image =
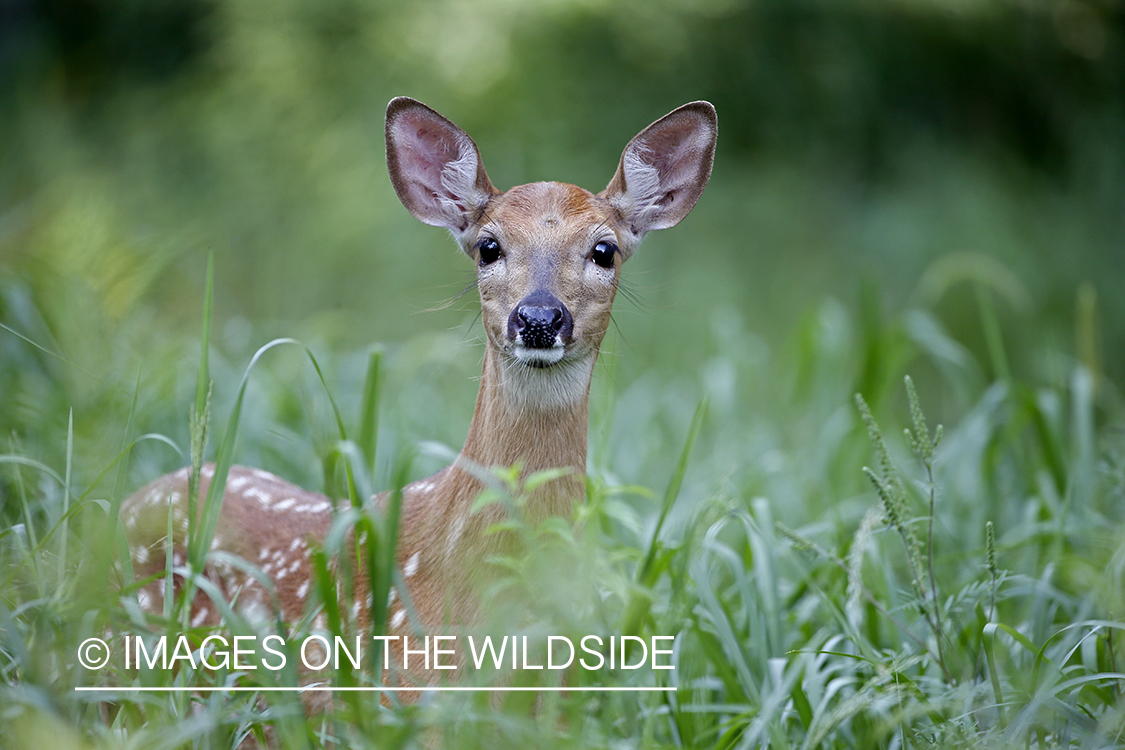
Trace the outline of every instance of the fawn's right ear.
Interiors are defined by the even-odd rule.
[[[449,228],[459,240],[475,220],[490,198],[498,192],[491,183],[484,169],[477,147],[468,135],[453,123],[429,107],[409,97],[397,97],[389,103],[386,115],[386,142],[388,170],[393,187],[404,206],[418,219],[426,224]]]

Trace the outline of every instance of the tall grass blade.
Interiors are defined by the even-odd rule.
[[[71,499],[71,487],[74,453],[74,415],[71,407],[68,418],[65,478],[63,488],[63,498],[62,515],[60,521],[61,526],[59,548],[59,579],[60,585],[66,578],[65,574],[68,555],[69,539],[69,525],[68,521]]]
[[[0,322],[0,330],[4,330],[23,341],[27,344],[85,375],[98,383],[123,395],[129,395],[119,387],[107,382],[83,367],[61,355],[43,346],[12,328]]]
[[[699,402],[693,416],[685,442],[675,469],[666,489],[658,518],[651,537],[645,559],[638,571],[637,581],[651,586],[650,574],[657,551],[660,535],[668,513],[679,495],[692,451],[707,411],[707,398]]]
[[[993,372],[994,379],[1004,382],[1010,382],[1010,372],[999,323],[993,302],[990,288],[979,282],[974,285],[977,298],[978,309]]]
[[[315,371],[329,401],[335,421],[341,443],[347,444],[348,440],[346,428],[340,411],[325,378],[319,363],[309,347],[296,341],[291,341],[303,348]],[[345,471],[347,495],[351,505],[356,508],[361,507],[363,500],[358,491],[356,483],[355,474],[352,461],[346,460],[341,463]]]
[[[116,559],[121,561],[121,571],[126,581],[132,583],[134,575],[125,530],[119,516],[120,506],[126,494],[129,463],[133,443],[129,437],[133,433],[141,381],[142,370],[139,366],[127,414],[122,448],[117,457],[106,467],[92,484],[91,488],[98,485],[103,477],[116,465],[116,471],[104,528],[106,533],[99,533],[92,541],[91,559],[93,570],[90,581],[97,582],[108,580],[111,562]]]
[[[398,462],[383,512],[373,520],[370,514],[364,514],[362,522],[368,537],[365,559],[372,598],[369,616],[373,635],[383,635],[387,618],[390,589],[394,583],[398,530],[401,514],[403,488],[407,482],[412,461],[411,455],[404,455]],[[383,661],[383,641],[375,641],[371,653],[371,669],[379,675]],[[398,591],[405,591],[401,586]]]
[[[660,535],[669,511],[679,495],[692,451],[707,410],[707,401],[705,397],[698,404],[692,419],[685,442],[675,469],[666,488],[659,515],[651,536],[645,556],[637,569],[634,580],[637,586],[630,595],[623,620],[622,634],[634,634],[638,632],[648,612],[649,599],[644,590],[651,587],[660,570],[654,565],[660,548]]]
[[[189,418],[191,430],[191,470],[189,474],[188,509],[189,548],[193,546],[194,539],[199,533],[197,526],[198,520],[197,507],[201,474],[209,427],[209,404],[211,389],[209,366],[210,332],[213,303],[213,251],[208,256],[205,280],[200,359],[194,403]]]
[[[995,654],[996,642],[996,633],[1001,627],[996,623],[988,623],[984,629],[984,649],[988,666],[989,676],[995,702],[1002,724],[1005,722],[1005,699],[1000,679],[1000,675]]]
[[[379,405],[382,387],[382,369],[383,351],[381,347],[373,347],[369,355],[368,364],[363,389],[358,436],[358,441],[364,460],[364,466],[370,475],[374,477],[379,423]]]
[[[1094,391],[1098,393],[1101,368],[1101,356],[1099,342],[1098,293],[1095,285],[1087,281],[1079,285],[1076,302],[1076,349],[1080,360],[1094,380]]]
[[[210,386],[209,363],[209,346],[213,301],[213,268],[214,256],[212,251],[208,255],[205,280],[203,314],[201,334],[201,347],[199,371],[196,384],[195,405],[197,412],[202,413]]]
[[[188,555],[193,569],[201,569],[207,551],[214,536],[229,470],[233,462],[234,447],[246,390],[251,372],[262,356],[271,349],[284,344],[300,344],[292,339],[282,338],[273,340],[257,350],[243,374],[232,411],[228,420],[226,430],[220,442],[215,462],[215,468],[200,515],[200,524],[191,541]]]

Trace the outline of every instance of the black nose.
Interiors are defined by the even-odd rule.
[[[527,347],[541,349],[551,348],[559,338],[564,344],[570,340],[573,329],[573,321],[569,310],[559,299],[549,292],[541,290],[526,296],[515,308],[509,318],[509,336],[514,339],[518,336],[520,341]]]

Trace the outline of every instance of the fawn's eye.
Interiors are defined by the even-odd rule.
[[[591,259],[598,265],[604,268],[613,268],[614,262],[614,256],[618,251],[617,245],[611,242],[604,241],[596,244],[591,253]]]
[[[498,260],[501,254],[501,249],[498,241],[493,238],[487,237],[477,242],[477,247],[480,266],[486,266]]]

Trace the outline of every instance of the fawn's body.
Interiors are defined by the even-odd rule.
[[[388,635],[433,633],[478,622],[476,594],[487,556],[496,551],[497,536],[485,532],[504,515],[497,503],[473,513],[470,506],[484,487],[468,466],[520,466],[525,475],[545,469],[569,469],[568,473],[534,489],[524,511],[531,524],[553,515],[567,517],[584,495],[588,394],[595,360],[607,327],[621,267],[647,231],[674,226],[691,210],[710,176],[716,132],[715,110],[704,101],[683,106],[651,125],[628,144],[610,186],[596,195],[575,186],[551,182],[531,183],[501,193],[490,183],[475,145],[463,131],[421,103],[401,97],[390,102],[387,114],[387,160],[392,182],[405,207],[424,223],[446,227],[477,265],[486,347],[476,409],[461,456],[450,467],[404,488],[396,561],[418,619],[412,623],[398,594],[392,590],[387,626]],[[283,621],[296,622],[305,614],[313,590],[309,551],[325,537],[335,513],[334,502],[257,469],[231,467],[212,549],[233,553],[260,567],[275,587]],[[188,470],[184,469],[154,481],[123,502],[122,513],[138,578],[163,570],[169,507],[173,520],[173,563],[182,563],[187,527]],[[275,609],[265,586],[236,566],[210,562],[204,573],[249,620],[268,620]],[[354,601],[340,607],[360,627],[369,626],[370,594],[361,564]],[[208,598],[197,595],[191,606],[192,625],[218,625],[220,613]],[[164,594],[161,578],[138,592],[142,607],[159,612]],[[199,497],[206,495],[214,469],[203,469]],[[411,679],[423,685],[439,676],[411,672]]]

